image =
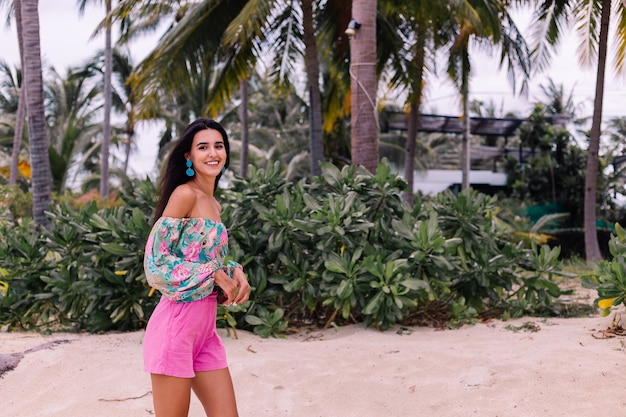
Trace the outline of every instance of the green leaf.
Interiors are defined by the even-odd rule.
[[[340,299],[345,299],[349,297],[352,293],[353,289],[352,283],[351,282],[347,280],[343,280],[339,285],[337,291],[337,295],[338,295]]]
[[[428,289],[429,286],[427,282],[423,280],[414,278],[408,278],[399,283],[410,289],[415,291],[423,289]]]
[[[284,284],[283,287],[287,292],[292,293],[297,291],[303,286],[305,281],[302,277],[295,278],[297,279],[291,281]]]
[[[342,180],[340,171],[337,167],[332,164],[324,164],[322,167],[322,176],[327,183],[333,186],[336,186]]]
[[[265,324],[265,322],[261,319],[258,317],[254,315],[248,315],[244,317],[247,323],[253,326],[256,326]]]
[[[379,311],[382,304],[383,298],[383,293],[381,292],[376,293],[364,308],[363,310],[363,314],[367,315],[371,315],[375,314]]]
[[[343,274],[347,276],[348,275],[348,271],[342,261],[335,255],[329,259],[324,262],[324,265],[327,270],[333,272]]]
[[[116,243],[103,243],[99,246],[105,251],[115,255],[125,255],[129,253],[128,249]]]

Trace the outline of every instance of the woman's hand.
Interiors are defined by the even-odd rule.
[[[221,270],[216,271],[214,278],[214,285],[218,285],[226,297],[226,299],[222,304],[228,305],[232,304],[236,296],[237,296],[238,288],[237,284],[235,280],[230,278],[224,270],[220,269]]]
[[[215,284],[221,288],[226,298],[223,304],[226,305],[238,305],[244,303],[248,300],[250,291],[250,286],[245,275],[241,269],[238,268],[234,270],[232,280],[224,270],[218,270],[215,274],[214,280]]]
[[[233,302],[234,305],[238,305],[246,302],[249,298],[250,290],[250,286],[244,273],[240,268],[236,268],[233,273],[233,280],[236,284],[238,291],[236,296]]]

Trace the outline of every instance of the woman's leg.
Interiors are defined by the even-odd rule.
[[[235,395],[231,377],[228,368],[218,370],[197,372],[196,375],[191,381],[191,386],[194,392],[204,407],[205,412],[208,417],[238,417]]]
[[[156,417],[187,417],[190,403],[191,383],[191,378],[182,378],[158,374],[151,374],[153,399]]]

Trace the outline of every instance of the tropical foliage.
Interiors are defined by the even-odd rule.
[[[597,297],[594,301],[595,305],[599,307],[605,316],[609,314],[613,306],[618,306],[626,303],[626,232],[622,226],[615,224],[615,234],[609,242],[609,249],[612,256],[610,260],[601,261],[594,272],[586,276],[584,282],[586,286],[597,291]]]
[[[535,46],[533,52],[537,69],[541,70],[546,67],[555,49],[566,30],[575,27],[580,39],[578,50],[580,61],[585,67],[596,67],[596,79],[593,115],[586,161],[587,173],[585,182],[584,219],[586,258],[590,260],[600,260],[601,256],[597,238],[596,225],[597,207],[596,203],[597,179],[599,164],[600,139],[602,131],[602,122],[605,75],[608,58],[609,25],[613,15],[617,26],[615,32],[616,50],[614,66],[618,73],[623,73],[626,53],[626,7],[622,3],[610,0],[539,0],[535,2],[533,26]]]
[[[222,190],[223,220],[230,230],[230,256],[242,261],[253,289],[250,301],[242,306],[221,309],[222,325],[249,329],[263,336],[284,334],[288,326],[311,324],[319,326],[357,322],[383,329],[399,323],[454,326],[475,321],[478,317],[507,317],[528,314],[557,314],[560,291],[553,278],[559,271],[559,250],[537,245],[527,247],[510,239],[494,217],[496,199],[467,190],[458,196],[448,193],[410,207],[400,199],[406,182],[390,172],[388,164],[379,164],[376,175],[349,165],[341,170],[327,163],[321,176],[313,181],[286,182],[283,165],[277,163],[264,170],[253,170],[247,179],[236,179],[231,190]],[[152,295],[143,275],[142,258],[156,191],[150,180],[127,184],[122,206],[98,210],[94,203],[77,209],[63,203],[49,213],[50,229],[35,229],[30,221],[19,224],[6,223],[0,248],[0,271],[7,288],[0,301],[0,322],[13,328],[84,329],[92,332],[137,329],[143,327],[159,297]]]
[[[498,52],[499,63],[526,81],[534,64],[541,71],[567,25],[575,22],[581,34],[584,62],[598,64],[596,97],[585,172],[580,169],[584,151],[573,145],[569,133],[550,128],[540,107],[534,111],[518,138],[533,154],[524,167],[512,159],[507,166],[512,194],[524,203],[558,202],[570,213],[570,221],[584,221],[586,231],[596,232],[596,208],[613,209],[609,191],[619,192],[621,171],[615,163],[612,178],[602,175],[620,151],[622,128],[617,121],[611,127],[615,146],[603,150],[600,143],[604,68],[611,6],[618,17],[616,68],[624,69],[624,5],[614,1],[504,1],[500,0],[399,2],[383,0],[273,2],[209,0],[194,2],[165,0],[104,2],[106,16],[97,30],[106,30],[104,50],[82,67],[46,76],[40,61],[37,0],[0,0],[2,6],[9,4],[8,22],[15,18],[24,70],[4,67],[0,89],[0,138],[3,155],[11,154],[11,181],[15,182],[19,160],[30,159],[23,183],[3,190],[5,231],[0,256],[2,282],[1,319],[21,327],[70,326],[95,330],[140,328],[154,305],[141,276],[141,254],[155,191],[150,181],[123,185],[139,120],[156,120],[163,125],[159,154],[162,161],[170,142],[191,119],[201,116],[218,117],[233,132],[250,130],[250,136],[233,134],[234,150],[251,151],[255,167],[246,178],[235,178],[223,195],[225,221],[230,223],[233,256],[243,259],[255,292],[249,305],[222,311],[223,325],[248,327],[265,336],[284,332],[288,323],[315,323],[323,325],[357,320],[384,329],[396,323],[435,322],[451,325],[471,321],[482,315],[518,315],[554,310],[553,301],[561,292],[551,279],[557,271],[559,250],[536,244],[547,218],[529,227],[525,239],[510,230],[521,223],[509,221],[495,199],[467,190],[457,196],[446,193],[424,201],[411,199],[413,166],[435,148],[450,145],[450,137],[416,143],[420,109],[428,75],[436,70],[436,57],[444,53],[447,73],[460,92],[466,129],[463,140],[464,189],[468,186],[471,58],[476,47]],[[405,141],[389,145],[404,149],[407,184],[379,162],[379,93],[391,89],[403,94],[409,130]],[[111,24],[120,23],[121,42],[164,23],[167,28],[155,49],[136,65],[111,45]],[[66,194],[51,208],[52,192],[65,193],[76,178],[85,191],[97,188],[110,206],[109,179],[119,173],[113,192],[125,193],[122,206],[105,208],[60,203],[74,199]],[[531,3],[536,31],[531,50],[510,16],[515,7]],[[573,113],[569,99],[548,103],[549,112]],[[360,31],[350,39],[343,32],[351,17],[360,20]],[[109,145],[124,145],[124,156],[118,160],[109,157]],[[28,142],[23,141],[21,109],[28,108]],[[110,124],[111,105],[124,120],[123,129]],[[587,257],[597,259],[595,232],[587,247]],[[81,11],[89,1],[82,0],[77,4]],[[367,166],[370,174],[351,164]],[[297,77],[304,67],[306,80]]]

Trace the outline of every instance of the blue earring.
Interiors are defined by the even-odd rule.
[[[186,160],[187,171],[186,169],[186,174],[190,177],[194,176],[195,172],[192,168],[192,161],[189,159]]]
[[[225,174],[227,169],[225,168],[227,167],[223,167],[221,171],[223,175],[224,174]]]

